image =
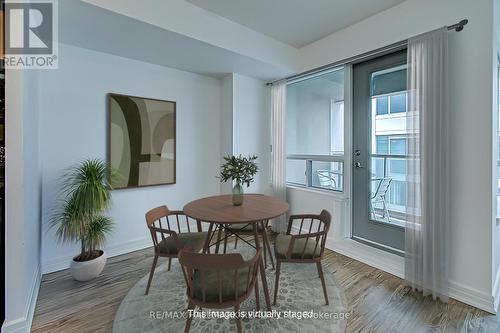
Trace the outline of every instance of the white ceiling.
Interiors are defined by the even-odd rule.
[[[85,2],[76,0],[59,1],[59,41],[66,44],[168,67],[215,77],[221,77],[233,72],[265,80],[271,80],[289,75],[293,73],[288,67],[278,66],[174,32]],[[117,0],[120,5],[125,0]]]
[[[398,4],[405,0],[185,0],[191,3],[223,17],[290,45],[297,47],[302,47],[330,34]]]

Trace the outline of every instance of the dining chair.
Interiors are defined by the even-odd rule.
[[[145,214],[146,222],[152,238],[154,249],[154,257],[145,294],[148,294],[159,256],[168,258],[168,270],[170,270],[172,258],[176,258],[180,250],[187,246],[191,248],[195,251],[201,250],[207,237],[207,232],[202,231],[201,222],[191,219],[180,210],[171,211],[165,206],[160,206],[150,210]]]
[[[258,249],[255,254],[251,259],[244,261],[240,253],[224,254],[211,254],[191,252],[189,248],[185,248],[179,252],[179,260],[183,273],[187,288],[188,310],[194,310],[196,306],[203,308],[219,309],[235,307],[237,332],[242,332],[242,324],[241,319],[238,315],[240,308],[240,304],[250,296],[253,290],[255,291],[256,303],[256,311],[260,310],[257,275],[259,267],[259,262],[262,250]],[[188,317],[186,323],[184,333],[189,332],[193,316],[188,313]]]
[[[267,233],[269,223],[269,219],[256,224],[257,228],[258,236],[262,238],[263,242],[263,248],[264,264],[267,268],[267,258],[269,252],[269,258],[270,258],[273,269],[275,269],[275,265],[273,260],[271,248]],[[231,234],[231,233],[241,235],[254,235],[253,229],[253,225],[249,223],[240,223],[236,224],[229,224],[225,225],[224,238],[224,245],[223,252],[226,253],[227,245],[227,241]],[[235,237],[234,249],[238,248],[237,247],[238,241],[238,237]],[[218,235],[218,239],[220,239],[220,235]],[[217,246],[216,251],[217,253]]]
[[[321,261],[323,257],[326,239],[329,229],[331,221],[331,214],[326,210],[322,210],[319,215],[310,214],[296,215],[290,216],[286,234],[277,236],[275,240],[276,270],[276,275],[273,304],[276,304],[280,272],[282,262],[293,263],[315,263],[317,267],[318,273],[322,286],[325,300],[327,306],[329,303]],[[297,224],[300,222],[299,226],[293,224]]]

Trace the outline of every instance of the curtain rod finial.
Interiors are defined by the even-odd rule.
[[[455,29],[458,32],[463,30],[464,26],[468,23],[468,19],[464,19],[460,21]]]

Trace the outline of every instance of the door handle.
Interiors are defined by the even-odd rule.
[[[360,162],[356,162],[355,161],[354,166],[359,169],[361,168],[364,168],[364,166],[362,166]]]

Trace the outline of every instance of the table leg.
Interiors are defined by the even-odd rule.
[[[217,239],[215,251],[216,254],[220,253],[219,252],[219,248],[221,239],[222,229],[222,225],[219,225],[218,223],[217,228],[218,228]]]
[[[264,293],[265,298],[266,306],[269,311],[271,311],[271,306],[268,287],[266,277],[265,269],[263,260],[262,255],[259,261],[259,269],[261,277],[262,285]],[[253,228],[255,241],[256,249],[260,249],[261,247],[260,246],[259,237],[257,229],[257,223],[253,223]]]
[[[269,255],[273,269],[275,269],[275,268],[272,251],[271,250],[270,244],[267,233],[267,228],[266,230],[264,222],[261,222],[261,226],[263,231],[263,242],[264,242],[263,246],[266,247],[267,247],[268,251],[267,251]],[[267,268],[267,265],[266,266]]]
[[[213,229],[214,223],[210,223],[207,235],[207,239],[206,240],[203,248],[202,253],[207,253],[209,245],[210,245],[211,236]]]

